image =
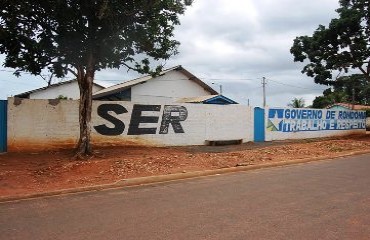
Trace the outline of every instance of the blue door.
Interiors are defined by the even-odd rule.
[[[0,152],[6,152],[7,150],[7,101],[5,100],[0,100]]]
[[[254,110],[254,141],[257,142],[261,142],[265,141],[265,111],[263,108],[259,108],[257,106]]]

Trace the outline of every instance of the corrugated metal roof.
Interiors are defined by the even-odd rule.
[[[184,103],[201,103],[205,101],[215,97],[219,95],[207,95],[205,96],[192,97],[186,98],[182,98],[177,101],[177,102]]]
[[[147,75],[142,77],[121,83],[96,92],[92,95],[94,99],[102,97],[120,92],[124,90],[153,79],[152,75]],[[212,94],[217,94],[217,91],[216,91],[208,85],[189,72],[180,65],[175,67],[167,69],[161,72],[159,75],[163,75],[171,71],[180,71],[192,81],[196,82],[199,85]]]
[[[237,102],[233,101],[233,100],[222,95],[205,95],[207,96],[202,96],[186,98],[182,98],[177,101],[177,102],[184,103],[195,103],[214,104],[237,104]]]

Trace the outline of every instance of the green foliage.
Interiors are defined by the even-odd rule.
[[[347,101],[354,101],[354,103],[362,105],[370,105],[370,84],[364,76],[360,74],[356,74],[349,76],[345,76],[338,78],[335,84],[334,85],[334,91],[337,92],[343,92],[344,95],[347,96]]]
[[[297,108],[304,108],[305,106],[305,102],[303,98],[296,98],[292,99],[290,103],[287,105],[288,107]]]
[[[348,102],[349,96],[347,96],[344,92],[340,91],[333,91],[330,89],[326,89],[328,90],[325,90],[322,96],[320,96],[316,97],[313,101],[312,108],[326,108],[326,107],[335,103],[344,103]]]
[[[312,107],[315,108],[324,108],[332,104],[337,103],[352,103],[363,105],[370,105],[370,85],[367,80],[363,75],[359,74],[349,76],[345,76],[338,78],[336,82],[333,85],[333,91],[331,88],[324,91],[322,96],[317,97],[314,99]]]
[[[66,100],[68,99],[68,97],[63,95],[60,95],[55,99]]]
[[[168,59],[172,55],[177,53],[178,41],[172,39],[174,26],[179,24],[178,15],[184,13],[185,7],[192,1],[168,0],[97,0],[93,1],[89,0],[76,1],[64,0],[24,0],[20,1],[4,0],[0,4],[0,21],[1,25],[0,36],[0,53],[6,55],[4,66],[17,69],[16,74],[24,70],[38,75],[45,67],[58,77],[66,75],[70,68],[86,68],[87,62],[93,62],[94,71],[109,68],[118,68],[123,65],[141,73],[152,73],[160,71],[160,67],[152,71],[150,67],[150,60]],[[143,58],[136,61],[138,55]]]
[[[4,66],[16,69],[16,76],[22,71],[27,71],[38,76],[43,69],[47,69],[57,77],[63,77],[69,72],[74,74],[78,82],[80,90],[79,112],[80,136],[77,146],[76,157],[83,158],[92,153],[90,141],[91,137],[92,85],[96,71],[108,68],[119,68],[123,65],[130,69],[142,73],[158,74],[162,67],[151,68],[151,61],[165,60],[176,53],[179,42],[173,39],[174,26],[179,24],[179,15],[184,13],[186,5],[192,4],[190,0],[60,0],[1,0],[0,5],[0,53],[6,54]]]
[[[328,85],[333,85],[335,82],[332,75],[333,71],[347,72],[351,68],[360,70],[368,82],[370,82],[370,17],[369,0],[339,0],[340,8],[336,10],[340,16],[336,19],[332,19],[328,27],[320,25],[312,36],[304,36],[296,37],[290,51],[294,56],[294,61],[302,62],[308,60],[308,64],[304,66],[302,72],[308,76],[313,77],[316,83]]]
[[[366,117],[370,117],[370,109],[367,109],[366,112]]]

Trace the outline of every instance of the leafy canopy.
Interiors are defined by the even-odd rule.
[[[288,107],[297,108],[304,108],[305,106],[305,102],[303,98],[296,98],[292,99],[290,103],[287,105]]]
[[[58,77],[64,76],[72,68],[85,68],[89,60],[94,67],[94,71],[109,68],[118,68],[123,65],[141,73],[150,73],[150,60],[168,59],[171,55],[175,54],[179,42],[172,39],[174,26],[179,24],[178,15],[184,13],[185,7],[192,1],[168,0],[27,0],[18,1],[10,0],[2,0],[0,4],[0,52],[6,55],[4,66],[17,69],[16,74],[24,70],[38,75],[45,68]],[[141,60],[137,60],[135,56],[142,56]]]
[[[80,91],[79,111],[80,135],[77,145],[76,157],[80,158],[92,154],[90,141],[91,135],[92,85],[96,71],[107,68],[118,68],[123,65],[140,73],[158,73],[161,69],[161,65],[153,71],[150,66],[150,60],[168,59],[171,55],[176,54],[179,42],[173,39],[174,26],[179,24],[179,14],[183,14],[186,6],[191,4],[192,0],[33,0],[1,0],[0,5],[0,53],[6,55],[4,66],[16,69],[16,75],[25,70],[38,76],[45,67],[56,77],[63,77],[69,72],[73,73],[77,79]],[[139,56],[142,60],[138,61]]]
[[[324,108],[335,103],[351,103],[363,105],[370,105],[370,85],[365,77],[361,74],[353,74],[355,75],[339,77],[333,86],[333,89],[329,88],[324,91],[322,96],[319,96],[314,99],[312,107],[317,108]]]
[[[349,100],[349,96],[344,93],[345,92],[339,91],[334,91],[330,88],[323,91],[323,95],[319,96],[316,97],[313,101],[312,108],[326,108],[326,107],[335,103],[347,103]]]
[[[328,27],[321,25],[317,29],[312,36],[300,36],[295,39],[290,51],[294,56],[294,61],[302,62],[308,60],[308,64],[304,66],[302,72],[314,78],[315,83],[331,85],[336,81],[332,79],[333,71],[347,72],[350,68],[359,70],[370,83],[370,17],[369,0],[339,0],[340,6],[336,11],[340,14],[338,18],[332,19]]]

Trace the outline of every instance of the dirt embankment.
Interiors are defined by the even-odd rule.
[[[257,144],[253,143],[231,146],[209,146],[154,148],[129,146],[125,147],[108,147],[100,148],[95,146],[95,156],[87,161],[74,160],[72,150],[63,150],[55,152],[11,153],[0,154],[0,197],[22,195],[70,188],[112,183],[122,179],[147,176],[232,167],[239,165],[255,165],[270,162],[277,162],[316,157],[333,157],[357,151],[370,150],[370,135],[340,138],[274,142]]]

